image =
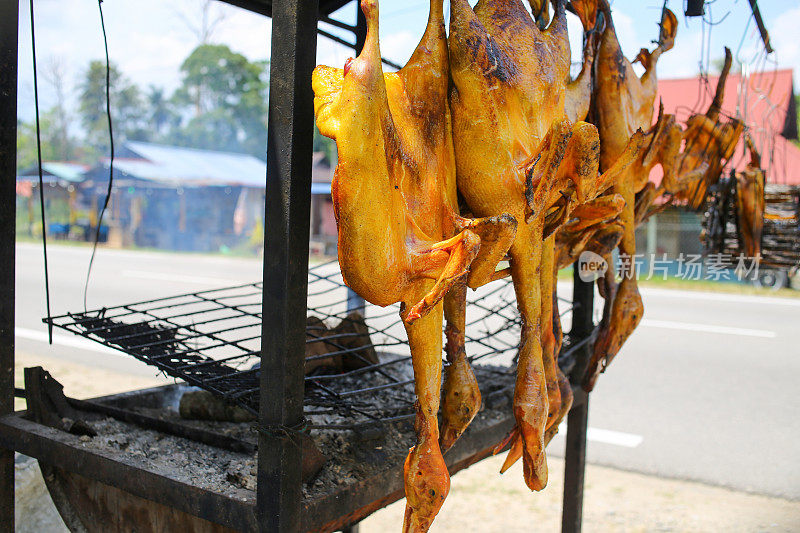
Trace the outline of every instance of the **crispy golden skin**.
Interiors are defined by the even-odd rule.
[[[723,122],[720,113],[723,101],[725,84],[732,62],[731,51],[725,47],[725,63],[717,83],[715,96],[706,113],[693,115],[687,121],[684,137],[685,143],[677,170],[678,175],[685,174],[706,164],[705,172],[693,174],[691,178],[681,181],[674,191],[667,190],[673,193],[677,201],[686,201],[691,209],[698,210],[704,207],[708,188],[719,180],[726,161],[732,156],[744,128],[743,122],[732,118]]]
[[[755,257],[760,256],[765,207],[765,173],[760,164],[760,156],[753,145],[751,137],[747,136],[745,140],[750,153],[751,158],[746,169],[736,174],[737,184],[736,200],[738,229],[741,242],[740,247],[741,253],[749,257]]]
[[[609,5],[606,0],[600,0],[600,9],[604,15],[606,27],[603,32],[595,63],[594,110],[601,143],[601,169],[606,169],[615,164],[623,153],[629,138],[638,130],[647,130],[646,140],[647,148],[627,170],[619,175],[610,192],[621,195],[625,203],[618,219],[623,229],[619,246],[621,263],[620,274],[622,279],[610,305],[610,317],[602,322],[584,382],[584,389],[591,390],[600,371],[615,355],[642,318],[643,305],[636,281],[633,260],[636,251],[635,234],[635,195],[646,185],[650,168],[664,160],[663,151],[679,149],[680,129],[667,118],[650,129],[657,87],[656,64],[662,53],[672,48],[677,28],[676,18],[669,9],[663,10],[659,43],[652,52],[642,48],[634,61],[640,61],[646,70],[640,79],[634,72],[632,64],[623,55],[616,35]]]
[[[409,340],[415,377],[417,445],[412,448],[404,466],[407,503],[404,531],[427,531],[449,490],[449,477],[439,446],[438,414],[441,373],[443,298],[454,287],[460,287],[466,282],[475,287],[492,279],[496,265],[513,241],[516,221],[500,212],[497,217],[479,220],[464,219],[457,214],[455,169],[448,98],[448,56],[441,0],[432,0],[429,20],[424,35],[407,65],[397,73],[382,73],[378,35],[378,8],[376,0],[362,0],[361,7],[367,18],[368,31],[364,49],[357,59],[349,59],[343,70],[321,66],[314,71],[315,111],[319,131],[337,141],[339,160],[331,188],[339,235],[339,261],[346,283],[369,302],[383,306],[399,302]],[[471,373],[464,360],[459,371]],[[470,383],[478,393],[474,377]]]
[[[522,321],[514,404],[517,427],[507,441],[513,441],[506,465],[523,456],[525,481],[532,490],[540,490],[547,482],[544,440],[549,417],[555,419],[570,395],[559,388],[561,379],[554,363],[555,344],[549,332],[543,337],[543,316],[552,316],[552,282],[555,259],[555,238],[547,238],[565,222],[575,207],[598,196],[638,154],[641,138],[635,139],[618,165],[603,176],[598,174],[599,142],[595,126],[579,121],[587,111],[586,87],[590,87],[588,76],[569,81],[569,45],[563,1],[558,1],[549,28],[541,31],[519,0],[480,0],[473,11],[466,0],[452,0],[449,44],[452,80],[451,103],[458,187],[473,214],[487,218],[507,211],[518,221],[517,236],[510,250],[510,268]],[[590,73],[591,53],[584,53],[584,74]]]
[[[619,243],[622,237],[623,228],[618,219],[626,203],[620,194],[605,194],[591,201],[578,206],[573,210],[571,219],[560,227],[556,235],[556,254],[557,268],[562,269],[575,262],[583,250],[589,250],[601,256],[607,256]]]

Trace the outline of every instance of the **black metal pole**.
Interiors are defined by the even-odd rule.
[[[0,5],[0,417],[14,411],[14,367],[15,279],[16,165],[18,25],[18,0],[1,0]],[[14,532],[14,451],[0,448],[0,532]]]
[[[311,76],[316,60],[316,37],[318,0],[275,0],[272,5],[272,27],[265,220],[264,276],[260,392],[257,515],[260,531],[274,533],[298,532],[301,526],[301,449],[290,428],[300,426],[303,417],[304,363],[310,212],[310,197],[313,142],[313,98]]]
[[[565,457],[565,474],[562,519],[562,533],[577,533],[581,531],[582,523],[583,494],[586,459],[586,441],[588,422],[589,397],[580,391],[576,396],[574,405],[568,414]],[[571,342],[577,342],[591,335],[594,327],[593,317],[594,283],[580,280],[578,267],[576,263],[573,268],[573,320],[570,335]],[[591,350],[591,342],[576,352],[576,361],[570,376],[571,383],[582,383]]]
[[[355,49],[356,55],[360,54],[366,41],[367,29],[367,22],[364,14],[360,7],[360,3],[355,1],[356,10],[357,14],[355,30],[354,29],[355,39]]]
[[[566,448],[565,453],[565,473],[562,518],[562,533],[577,533],[581,531],[582,524],[583,497],[586,453],[586,435],[588,424],[588,395],[585,400],[572,408],[568,416],[567,423]]]

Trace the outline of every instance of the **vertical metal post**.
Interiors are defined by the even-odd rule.
[[[354,2],[356,9],[356,24],[354,32],[355,38],[355,51],[356,55],[360,54],[363,48],[366,39],[367,29],[366,17],[360,7],[359,2]],[[357,311],[365,316],[366,304],[363,298],[354,291],[348,287],[347,292],[347,312]]]
[[[0,416],[14,412],[14,360],[15,284],[16,160],[17,81],[18,39],[18,0],[1,0],[0,5]],[[14,451],[0,448],[0,532],[13,532],[15,528],[14,521]]]
[[[577,533],[581,531],[585,466],[589,400],[588,395],[576,395],[576,402],[568,414],[565,459],[565,474],[562,519],[562,533]],[[590,336],[594,327],[593,316],[594,283],[580,280],[578,265],[573,266],[573,320],[570,338],[574,343]],[[576,363],[570,376],[571,383],[581,383],[590,355],[591,345],[587,344],[576,353]]]
[[[366,304],[364,299],[361,297],[354,291],[348,287],[347,292],[347,309],[348,313],[354,311],[358,311],[363,317],[365,314]]]
[[[300,425],[303,415],[305,326],[306,322],[311,177],[313,144],[313,98],[311,76],[316,60],[316,36],[318,0],[275,0],[272,5],[272,32],[265,213],[265,238],[261,352],[257,514],[260,531],[274,533],[298,532],[301,525],[301,449],[288,428]]]
[[[356,55],[360,54],[366,41],[367,25],[366,17],[360,7],[360,2],[354,2],[355,4],[357,13],[355,31],[355,49]]]

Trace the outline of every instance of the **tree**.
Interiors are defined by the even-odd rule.
[[[55,104],[51,109],[43,114],[41,118],[42,126],[42,136],[50,146],[52,152],[48,158],[57,160],[66,161],[74,160],[78,157],[79,149],[78,143],[69,131],[70,127],[71,117],[66,105],[66,97],[64,89],[64,81],[66,73],[63,61],[51,56],[45,64],[43,76],[52,86],[55,97]]]
[[[29,168],[37,162],[37,150],[35,132],[35,125],[22,122],[18,118],[17,123],[17,129],[16,148],[17,156],[16,167],[18,172]]]
[[[337,161],[337,150],[336,143],[331,139],[322,135],[315,124],[313,140],[313,152],[321,152],[325,154],[325,158],[331,166],[335,165]]]
[[[173,135],[183,143],[202,148],[246,152],[261,158],[265,157],[268,84],[268,61],[250,61],[241,54],[234,52],[226,45],[202,44],[194,49],[181,66],[182,84],[173,96],[173,102],[184,109],[189,117],[181,131]]]
[[[168,129],[179,125],[181,119],[176,114],[173,108],[172,102],[166,97],[164,89],[151,84],[146,95],[147,111],[148,120],[152,130],[154,140],[163,140],[168,133]]]
[[[64,136],[64,128],[61,124],[60,111],[55,107],[40,114],[40,126],[42,157],[42,161],[71,161],[81,159],[84,154],[80,148],[78,140],[68,133]],[[17,161],[16,166],[18,171],[26,170],[36,165],[38,161],[36,131],[36,122],[27,123],[17,120]]]
[[[116,66],[112,64],[109,71],[110,77],[111,109],[116,143],[126,140],[149,140],[148,125],[142,103],[141,93],[138,87],[122,76]],[[107,151],[109,145],[106,109],[106,70],[105,63],[95,60],[90,63],[83,80],[79,86],[79,111],[89,144],[97,150]]]
[[[226,16],[224,12],[218,10],[213,13],[216,3],[212,0],[203,0],[200,9],[201,16],[199,21],[194,21],[197,11],[196,9],[191,10],[191,15],[181,12],[177,13],[190,30],[197,36],[199,44],[209,44],[214,32],[221,22],[225,20]]]

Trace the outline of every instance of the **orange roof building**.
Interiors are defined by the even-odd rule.
[[[800,185],[800,148],[790,141],[798,139],[797,109],[794,94],[792,69],[781,69],[749,74],[730,74],[726,83],[722,114],[743,120],[749,133],[761,155],[761,163],[766,172],[767,183]],[[665,113],[676,115],[678,122],[684,124],[692,114],[705,112],[712,101],[718,80],[718,76],[709,76],[707,80],[699,77],[692,78],[659,80],[656,103],[663,102]],[[738,170],[744,169],[749,160],[742,138],[729,164]],[[658,179],[662,172],[658,169]]]

